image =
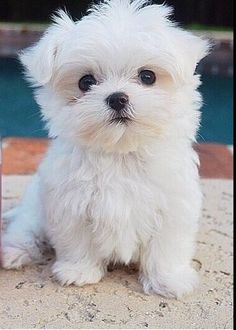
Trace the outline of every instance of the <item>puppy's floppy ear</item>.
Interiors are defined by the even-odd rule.
[[[53,19],[53,23],[45,32],[41,39],[36,44],[29,48],[23,51],[19,55],[20,59],[26,70],[26,75],[29,80],[36,86],[41,86],[47,83],[51,79],[58,49],[61,43],[66,37],[67,32],[72,30],[75,26],[75,24],[65,11],[59,9],[52,18]]]
[[[180,41],[181,49],[182,47],[181,51],[184,52],[183,57],[184,62],[183,64],[187,70],[190,75],[194,75],[197,65],[203,58],[209,54],[211,47],[211,45],[209,41],[193,34],[190,32],[185,31],[181,30],[178,30],[180,39],[176,38],[177,42]]]
[[[211,46],[209,41],[201,38],[192,34],[190,34],[189,37],[190,39],[188,44],[187,44],[190,61],[192,65],[192,69],[194,73],[197,66],[197,65],[203,58],[209,54]]]

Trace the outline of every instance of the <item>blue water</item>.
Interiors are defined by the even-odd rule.
[[[32,90],[24,80],[22,73],[22,68],[16,59],[2,58],[0,60],[0,135],[4,137],[10,136],[33,137],[43,137],[47,136],[47,132],[43,128],[43,124],[40,118],[39,108],[33,99]],[[202,76],[203,83],[200,89],[203,95],[204,101],[204,105],[202,109],[202,125],[199,134],[199,142],[215,142],[229,144],[233,143],[233,78],[214,76]]]

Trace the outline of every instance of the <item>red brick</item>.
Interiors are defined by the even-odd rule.
[[[39,163],[48,147],[48,139],[37,139],[15,138],[9,138],[4,140],[3,157],[3,174],[11,175],[16,174],[31,174],[35,172]],[[215,144],[199,144],[194,146],[200,157],[201,164],[200,169],[200,175],[204,178],[212,178],[233,179],[233,157],[231,153],[225,145]]]
[[[39,163],[41,160],[44,154],[47,149],[48,144],[48,140],[44,139],[38,139],[16,138],[10,138],[4,140],[3,154],[3,159],[2,170],[3,174],[11,175],[16,174],[31,174],[35,172]]]
[[[228,148],[224,145],[218,144],[208,144],[202,143],[204,144],[199,144],[195,146],[195,149],[198,153],[200,157],[200,174],[202,178],[211,178],[232,179],[233,177],[233,158],[232,154]]]

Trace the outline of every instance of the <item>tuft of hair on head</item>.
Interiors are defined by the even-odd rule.
[[[109,10],[119,10],[120,8],[124,9],[129,10],[132,12],[137,12],[142,9],[148,7],[153,7],[157,8],[162,11],[162,15],[166,17],[171,16],[173,11],[172,8],[163,4],[157,5],[159,4],[154,4],[152,0],[102,0],[95,4],[94,4],[88,9],[88,13],[93,12],[103,12]]]
[[[63,8],[59,8],[51,15],[51,19],[54,25],[65,28],[66,29],[70,30],[74,25],[75,24],[71,16],[65,7],[62,9]]]

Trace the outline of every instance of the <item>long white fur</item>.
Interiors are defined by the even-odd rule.
[[[28,77],[37,88],[35,93],[50,134],[53,139],[47,153],[18,208],[9,215],[12,220],[3,238],[3,264],[5,268],[16,268],[42,260],[41,242],[47,240],[56,251],[56,260],[52,271],[63,285],[75,284],[79,286],[89,283],[96,283],[103,277],[110,262],[140,262],[140,280],[146,293],[152,292],[170,297],[179,297],[193,290],[199,280],[190,263],[195,251],[195,235],[197,231],[202,199],[199,183],[198,168],[198,158],[192,147],[199,124],[201,99],[197,88],[201,82],[195,72],[196,64],[207,54],[208,48],[207,42],[179,28],[169,19],[170,9],[163,5],[152,5],[143,0],[108,0],[93,7],[81,21],[73,22],[65,12],[61,11],[54,17],[54,22],[39,42],[21,54],[21,60],[25,67]],[[117,91],[125,92],[130,97],[130,111],[133,121],[126,125],[109,123],[111,111],[104,101],[108,96]],[[84,95],[78,88],[78,80],[88,72],[96,77],[99,83]],[[138,79],[138,71],[143,68],[152,70],[156,73],[157,81],[154,86],[144,86]]]

